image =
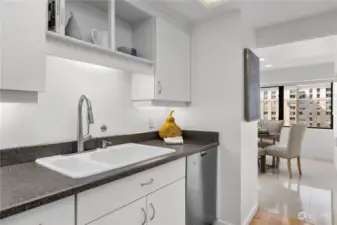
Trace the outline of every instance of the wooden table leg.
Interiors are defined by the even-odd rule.
[[[261,162],[259,163],[261,164],[260,167],[260,171],[263,173],[265,173],[266,169],[265,170],[266,166],[266,156],[261,156],[260,159]]]
[[[272,159],[272,167],[275,168],[276,166],[276,157],[273,156]],[[277,144],[276,143],[276,138],[274,135],[273,140],[273,145]]]

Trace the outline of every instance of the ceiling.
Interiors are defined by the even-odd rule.
[[[337,0],[258,0],[224,0],[224,3],[216,7],[206,8],[200,1],[202,0],[148,0],[149,3],[160,8],[168,14],[183,19],[186,24],[195,24],[211,17],[236,9],[240,9],[246,20],[253,28],[267,26],[292,20],[310,16],[330,11],[337,9]]]
[[[286,44],[255,49],[252,51],[261,59],[262,57],[265,61],[260,61],[260,68],[262,71],[267,70],[271,70],[283,68],[294,67],[317,64],[328,63],[332,63],[335,61],[336,57],[335,49],[337,48],[337,36],[332,36],[328,37],[325,37],[296,42]],[[271,67],[267,67],[267,65],[272,65]]]

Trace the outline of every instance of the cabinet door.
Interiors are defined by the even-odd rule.
[[[146,198],[142,198],[142,199],[136,201],[119,209],[118,210],[107,215],[91,223],[88,224],[93,225],[145,225],[146,223]]]
[[[147,197],[148,225],[185,225],[185,178],[184,178],[155,192],[151,194]]]
[[[69,197],[64,199],[36,208],[27,211],[14,216],[9,217],[3,220],[0,220],[0,225],[75,225],[75,206],[74,197]]]
[[[156,56],[155,79],[155,99],[162,100],[190,102],[190,35],[159,18],[156,18]]]
[[[47,22],[47,0],[22,1],[2,0],[2,14],[0,14],[2,24],[1,39],[4,44],[2,44],[1,63],[2,61],[1,72],[2,81],[0,89],[31,91],[45,91],[46,63],[45,46]]]

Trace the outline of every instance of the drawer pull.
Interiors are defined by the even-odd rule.
[[[150,204],[151,209],[152,207],[153,213],[153,214],[151,218],[150,217],[151,222],[155,217],[156,212],[153,204],[151,202]]]
[[[142,208],[142,211],[144,215],[144,220],[142,224],[143,225],[145,225],[147,220],[147,218],[146,213],[144,208]]]
[[[141,183],[141,186],[144,186],[152,184],[154,181],[153,177],[152,179],[151,177],[150,181],[145,183]]]

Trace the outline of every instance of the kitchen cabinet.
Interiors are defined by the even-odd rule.
[[[46,54],[84,62],[134,72],[149,73],[153,71],[154,57],[154,16],[151,14],[135,6],[128,1],[120,0],[106,0],[102,1],[90,0],[81,0],[77,1],[69,0],[49,0],[49,12],[55,16],[48,18],[48,24]],[[137,56],[126,53],[132,49],[136,49]],[[67,30],[67,24],[73,24],[74,26],[69,25]]]
[[[138,101],[139,100],[156,100],[163,101],[186,102],[190,102],[191,98],[190,81],[191,77],[190,70],[190,35],[186,32],[166,21],[156,16],[155,23],[155,62],[154,73],[150,75],[146,74],[132,74],[132,100]]]
[[[19,214],[15,216],[12,216],[0,221],[0,225],[75,225],[75,205],[74,196],[73,196],[39,207],[35,208]]]
[[[46,26],[45,22],[47,15],[46,4],[47,6],[47,0],[22,1],[3,0],[0,3],[0,90],[34,91],[35,92],[44,91],[46,86],[46,65],[45,48],[46,36],[45,38]]]
[[[161,189],[147,196],[148,221],[148,225],[185,225],[185,179],[182,179]]]
[[[172,215],[177,215],[178,219],[185,215],[185,187],[186,165],[186,159],[183,158],[125,178],[98,187],[78,194],[77,197],[77,225],[84,225],[88,224],[97,225],[102,225],[111,224],[122,225],[126,224],[131,225],[136,223],[138,225],[144,221],[142,214],[146,213],[148,219],[153,216],[153,211],[149,211],[148,199],[151,198],[154,207],[158,207],[159,211],[164,210],[164,206],[175,202],[175,206],[166,206],[170,211],[172,207],[178,208],[167,214]],[[135,215],[133,219],[126,215]],[[163,199],[165,194],[169,199]],[[159,215],[165,216],[163,211]],[[179,213],[178,210],[184,210]]]
[[[93,225],[112,225],[110,224],[119,225],[151,225],[185,225],[185,178],[183,178],[150,194],[115,211],[96,220],[88,224]]]
[[[92,225],[144,225],[146,224],[147,217],[146,212],[146,198],[141,198],[143,199],[138,200],[123,207],[114,212],[103,217],[89,224]]]
[[[157,17],[156,22],[156,48],[155,83],[155,99],[163,100],[190,102],[190,35],[169,23]]]

